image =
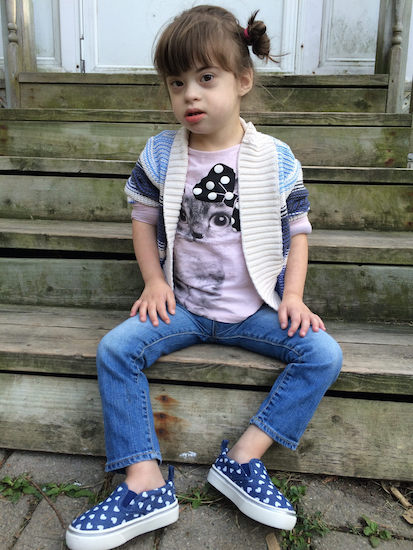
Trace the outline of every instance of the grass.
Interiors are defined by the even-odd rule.
[[[45,497],[53,500],[62,494],[74,498],[87,497],[92,505],[96,500],[96,494],[92,491],[86,488],[82,488],[79,484],[73,483],[65,483],[59,485],[55,483],[48,483],[40,487],[37,483],[32,480],[28,475],[21,475],[13,479],[7,476],[0,480],[0,496],[12,502],[16,502],[24,495],[31,495],[40,500]]]
[[[306,493],[306,486],[293,484],[289,478],[283,478],[271,477],[272,481],[277,488],[281,491],[295,508],[297,516],[297,523],[293,530],[289,531],[281,531],[282,540],[281,545],[284,550],[310,550],[313,548],[312,543],[314,536],[322,537],[329,532],[329,529],[321,517],[321,513],[318,512],[313,516],[304,513],[301,502]]]
[[[283,550],[312,550],[314,537],[321,537],[329,532],[329,528],[323,520],[319,511],[313,515],[306,514],[303,510],[302,500],[306,493],[306,487],[292,482],[291,477],[284,478],[272,477],[272,482],[282,492],[295,508],[297,515],[297,522],[295,528],[290,531],[281,531],[281,546]],[[12,502],[16,502],[24,495],[31,495],[40,501],[44,498],[50,502],[55,500],[58,496],[63,495],[73,498],[87,497],[89,501],[89,505],[93,505],[102,500],[102,491],[97,493],[76,483],[65,483],[61,484],[47,483],[40,486],[28,475],[24,474],[12,479],[8,475],[0,480],[0,498],[4,498]],[[211,506],[223,500],[222,496],[206,482],[203,486],[190,489],[187,493],[176,495],[181,505],[190,505],[194,510],[204,505]],[[381,542],[392,539],[392,534],[386,529],[381,528],[378,524],[366,516],[362,516],[364,524],[361,528],[353,528],[349,531],[355,535],[367,537],[372,548],[377,548]],[[110,492],[110,488],[108,487],[103,491]]]

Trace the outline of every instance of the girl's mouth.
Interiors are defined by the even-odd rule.
[[[188,110],[185,114],[185,120],[190,124],[194,124],[199,122],[204,118],[205,114],[204,112],[197,110]]]

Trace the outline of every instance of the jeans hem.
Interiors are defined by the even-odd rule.
[[[265,433],[272,439],[276,442],[289,449],[295,451],[298,446],[298,442],[290,440],[291,439],[286,438],[279,434],[274,430],[266,424],[256,417],[254,417],[250,420],[250,424],[253,424]]]
[[[147,452],[141,453],[116,461],[107,462],[105,466],[105,471],[110,472],[119,470],[123,470],[127,467],[132,465],[136,463],[151,460],[158,460],[160,465],[162,462],[162,457],[160,453],[155,451],[149,451]]]

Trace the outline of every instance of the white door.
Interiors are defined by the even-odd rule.
[[[299,13],[297,39],[298,39],[295,72],[299,74],[341,74],[345,73],[358,74],[369,74],[374,72],[376,45],[380,0],[302,0]]]
[[[39,70],[45,71],[96,72],[139,72],[152,70],[151,53],[153,42],[160,27],[182,10],[207,0],[153,0],[149,2],[142,0],[33,0],[37,54]],[[282,54],[278,65],[257,63],[260,70],[297,74],[373,73],[380,0],[223,0],[218,4],[232,11],[244,26],[251,12],[259,8],[259,15],[267,25],[274,54]],[[410,52],[408,66],[408,79],[412,72],[413,56]],[[408,49],[413,53],[413,36]]]
[[[194,0],[153,0],[149,2],[142,2],[134,0],[123,0],[116,2],[112,0],[80,0],[83,4],[85,72],[124,72],[152,70],[151,54],[154,40],[160,28],[182,10],[192,7]],[[295,58],[297,13],[299,0],[259,0],[258,5],[260,9],[259,16],[267,23],[270,34],[273,38],[274,51],[286,53],[280,59],[280,65],[259,65],[265,70],[294,72]],[[247,20],[257,5],[256,0],[222,0],[219,5],[232,11],[243,25],[247,25]]]

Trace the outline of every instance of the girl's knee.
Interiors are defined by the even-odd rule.
[[[332,384],[338,377],[342,367],[343,356],[342,351],[340,346],[332,337],[325,333],[324,333],[327,338],[325,338],[325,342],[319,351],[321,359],[325,369],[326,376],[328,375],[331,380]]]
[[[312,332],[308,333],[309,339],[306,343],[304,362],[313,365],[325,379],[331,380],[331,383],[336,380],[340,372],[342,365],[342,351],[338,343],[327,333],[321,330],[318,332]]]
[[[105,335],[98,344],[96,356],[96,362],[98,374],[104,370],[118,370],[123,365],[130,362],[130,351],[128,341],[120,327],[118,326]],[[136,350],[136,341],[135,343],[134,350]]]

